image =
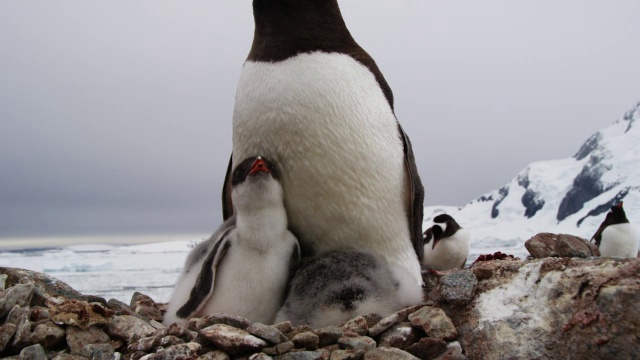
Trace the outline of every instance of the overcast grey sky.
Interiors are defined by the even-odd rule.
[[[101,1],[68,0],[64,1],[0,1],[0,237],[135,233],[208,233],[220,225],[220,191],[231,147],[231,119],[238,75],[251,43],[253,27],[250,0],[219,1],[135,0]],[[354,37],[375,59],[395,93],[397,116],[410,137],[427,194],[425,205],[461,205],[507,182],[531,161],[572,156],[587,136],[613,122],[640,99],[639,0],[592,1],[586,0],[497,1],[340,0],[343,14]]]

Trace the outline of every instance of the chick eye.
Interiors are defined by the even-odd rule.
[[[241,172],[240,171],[236,171],[233,175],[233,182],[237,182],[236,183],[240,181],[242,176]]]

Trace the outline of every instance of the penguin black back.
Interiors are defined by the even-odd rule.
[[[285,60],[302,53],[308,53],[319,51],[330,53],[342,53],[348,55],[365,66],[373,73],[391,108],[394,108],[393,92],[372,57],[358,45],[351,35],[342,17],[337,0],[253,0],[253,7],[255,25],[254,40],[247,60],[258,62],[277,62]]]

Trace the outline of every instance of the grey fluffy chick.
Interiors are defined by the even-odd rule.
[[[421,299],[421,294],[416,294],[411,287],[403,288],[398,277],[409,275],[399,268],[392,268],[384,261],[368,253],[360,252],[334,251],[318,257],[308,259],[299,265],[292,278],[285,303],[276,316],[276,322],[288,320],[295,326],[305,324],[315,328],[339,324],[356,316],[371,313],[390,314],[402,308],[416,303],[416,298]]]

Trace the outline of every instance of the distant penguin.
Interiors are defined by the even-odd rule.
[[[397,280],[405,270],[399,267],[389,267],[386,261],[366,252],[355,252],[333,251],[317,257],[305,259],[292,278],[284,305],[276,317],[276,322],[290,320],[294,326],[307,325],[316,328],[338,325],[354,317],[371,313],[377,313],[387,316],[401,308],[417,304],[415,298],[422,298],[422,290],[409,286],[404,286]]]
[[[617,205],[610,208],[612,209],[607,213],[606,217],[592,238],[599,249],[601,256],[606,257],[635,258],[638,254],[638,234],[636,230],[630,223],[626,216],[623,206],[623,201]]]
[[[355,42],[345,24],[336,0],[252,0],[255,29],[252,47],[242,70],[237,91],[233,120],[233,154],[229,169],[236,165],[238,160],[257,153],[263,154],[276,162],[279,167],[290,228],[298,238],[304,257],[323,254],[335,250],[344,251],[366,249],[392,265],[404,267],[409,275],[403,280],[417,289],[421,287],[422,229],[424,191],[417,170],[410,141],[398,122],[394,112],[392,91],[373,59]],[[234,205],[229,196],[230,184],[228,175],[223,192],[223,212],[226,219],[234,213]]]
[[[200,244],[192,250],[188,257],[183,271],[177,282],[164,319],[165,324],[176,322],[186,323],[189,318],[219,312],[241,316],[254,321],[270,324],[283,303],[292,263],[299,259],[299,248],[296,238],[287,230],[287,221],[282,196],[282,190],[276,169],[267,159],[258,157],[244,160],[234,169],[232,177],[232,196],[236,211],[235,215],[223,223],[210,239]]]
[[[470,248],[470,233],[464,229],[448,214],[442,214],[434,218],[434,225],[425,232],[424,245],[424,258],[422,264],[431,269],[440,271],[464,267]]]

